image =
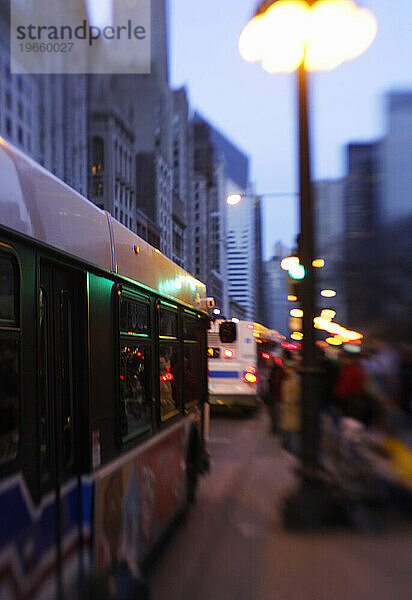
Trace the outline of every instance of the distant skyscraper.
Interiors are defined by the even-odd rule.
[[[379,276],[380,322],[377,332],[396,341],[404,340],[409,342],[412,337],[412,314],[410,309],[412,302],[412,269],[410,257],[412,256],[412,205],[411,200],[412,178],[412,90],[389,93],[386,97],[387,131],[380,145],[380,150],[377,238]]]
[[[286,271],[282,270],[280,264],[283,258],[289,255],[289,251],[282,243],[277,243],[274,248],[274,253],[270,260],[263,262],[262,271],[262,278],[263,284],[261,292],[263,300],[264,320],[264,324],[268,327],[277,331],[283,335],[288,334],[289,306],[287,299],[288,291],[288,275]]]
[[[256,304],[255,300],[256,288],[257,258],[260,254],[258,247],[257,230],[260,223],[258,201],[255,197],[248,195],[249,189],[248,177],[249,165],[248,157],[219,131],[208,123],[207,127],[209,143],[214,152],[209,153],[204,149],[195,154],[197,161],[202,161],[206,172],[214,172],[215,180],[215,196],[209,220],[211,261],[215,266],[214,270],[215,282],[220,276],[225,297],[233,300],[244,309],[247,319],[256,320]],[[237,206],[228,206],[226,200],[228,195],[235,192],[246,195]],[[228,304],[226,299],[225,309],[226,315],[230,317]],[[205,122],[198,114],[197,119],[199,123]]]
[[[228,228],[227,238],[228,242],[228,264],[229,296],[233,298],[246,309],[247,318],[255,321],[256,295],[256,222],[255,199],[252,195],[245,195],[240,203],[233,206],[229,206],[227,210]]]
[[[412,187],[412,171],[411,167],[412,145],[412,91],[389,93],[386,98],[387,131],[381,147],[382,182],[378,216],[380,223],[387,224],[412,215],[411,191]]]
[[[259,196],[255,196],[255,246],[256,249],[255,256],[255,321],[260,323],[266,325],[265,319],[264,304],[263,275],[263,264],[262,241],[262,212],[261,199]]]
[[[189,208],[193,191],[193,154],[192,133],[190,125],[189,105],[185,88],[181,89],[172,92],[173,109],[172,114],[172,121],[173,181],[173,260],[185,268],[189,268],[190,242],[190,232],[187,226],[189,219]]]
[[[228,298],[227,294],[226,253],[225,241],[226,237],[226,225],[224,208],[225,198],[224,182],[225,178],[225,165],[213,139],[217,131],[205,120],[196,114],[192,122],[194,187],[192,200],[188,207],[189,242],[192,249],[192,272],[207,284],[209,295],[214,297],[216,305],[226,317],[229,312]]]
[[[324,308],[328,308],[336,310],[336,321],[345,324],[346,318],[346,302],[345,259],[345,241],[346,237],[345,212],[345,180],[337,180],[333,181],[320,181],[313,184],[315,227],[315,248],[316,258],[324,258],[325,266],[315,271],[317,285],[316,290],[316,307],[319,311]],[[318,295],[322,288],[334,289],[337,293],[334,298],[326,299]]]
[[[376,245],[377,223],[377,213],[379,170],[378,157],[379,143],[364,143],[362,144],[348,144],[347,149],[348,175],[345,184],[345,228],[344,271],[346,282],[347,322],[350,327],[365,330],[376,316],[379,302],[377,270],[379,254],[379,249]]]

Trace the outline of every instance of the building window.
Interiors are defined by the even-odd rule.
[[[94,137],[92,144],[92,170],[93,176],[100,172],[104,170],[104,140],[100,137]]]
[[[101,180],[98,180],[93,182],[93,192],[95,196],[99,196],[103,195],[103,184]]]

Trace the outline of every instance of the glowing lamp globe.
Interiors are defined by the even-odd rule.
[[[373,14],[365,8],[358,7],[354,0],[318,0],[314,2],[307,2],[303,0],[265,0],[259,7],[256,16],[244,27],[239,40],[239,50],[242,57],[249,62],[260,62],[263,68],[270,73],[293,72],[303,61],[306,70],[313,71],[334,69],[341,64],[362,54],[372,44],[377,32],[377,23]]]

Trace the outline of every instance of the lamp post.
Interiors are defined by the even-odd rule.
[[[370,12],[357,6],[353,0],[265,0],[259,4],[255,15],[242,31],[239,41],[239,49],[243,58],[250,62],[260,62],[265,70],[272,73],[297,71],[299,143],[300,221],[301,235],[300,239],[301,261],[305,270],[305,276],[301,284],[301,293],[303,312],[302,399],[302,472],[305,498],[299,497],[295,503],[295,516],[299,515],[304,520],[301,503],[307,501],[307,489],[317,482],[319,439],[319,397],[315,350],[315,339],[313,321],[315,315],[314,284],[313,218],[311,186],[309,124],[307,93],[308,86],[307,71],[330,70],[364,52],[373,41],[377,29],[376,20]],[[308,519],[314,516],[312,511],[317,501],[312,499],[306,514]]]

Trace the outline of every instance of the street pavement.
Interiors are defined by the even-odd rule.
[[[211,455],[211,472],[200,480],[196,503],[174,534],[152,569],[149,580],[152,600],[410,600],[412,596],[412,520],[395,513],[388,514],[383,530],[378,533],[363,533],[349,528],[305,533],[287,532],[282,525],[281,508],[285,497],[296,485],[296,460],[280,448],[277,438],[270,433],[268,417],[263,410],[250,418],[211,418],[209,448]]]

